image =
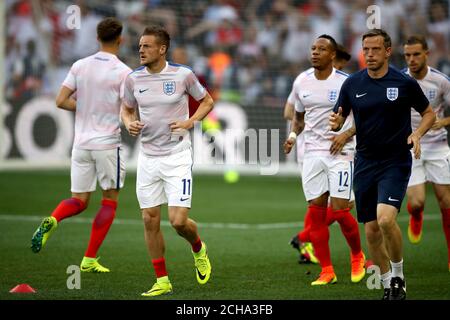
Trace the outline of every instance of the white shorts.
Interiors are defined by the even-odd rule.
[[[170,206],[184,207],[191,208],[191,203],[193,182],[192,179],[192,167],[193,163],[191,149],[188,149],[171,155],[151,157],[140,151],[137,166],[137,176],[136,191],[139,204],[141,209],[155,207],[166,203]]]
[[[408,185],[408,187],[426,183],[428,181],[437,184],[450,185],[450,153],[447,151],[441,151],[439,156],[434,152],[433,154],[429,154],[425,151],[421,154],[421,159],[413,159],[411,175]]]
[[[97,179],[102,190],[120,189],[124,186],[125,174],[125,163],[122,154],[121,147],[113,149],[105,150],[85,150],[73,148],[72,150],[71,167],[71,192],[77,193],[92,192],[96,190],[96,185]]]
[[[318,156],[316,157],[306,157],[303,162],[302,175],[302,180],[303,188],[306,200],[309,201],[317,198],[329,191],[331,197],[351,200],[353,197],[352,191],[353,171],[353,161],[340,159],[333,156]]]

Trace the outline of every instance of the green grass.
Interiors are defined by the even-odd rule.
[[[315,265],[298,265],[296,253],[287,243],[298,227],[258,229],[213,228],[210,223],[264,224],[298,222],[302,221],[306,206],[298,178],[266,177],[244,177],[236,184],[226,184],[219,176],[195,176],[192,218],[198,222],[208,224],[199,228],[201,236],[207,243],[214,272],[209,283],[203,287],[197,284],[193,267],[193,261],[189,245],[168,226],[163,227],[166,244],[166,261],[174,291],[174,295],[160,299],[280,299],[286,300],[323,299],[380,299],[382,290],[368,290],[365,281],[356,285],[350,282],[349,250],[337,224],[331,227],[330,243],[333,261],[338,278],[338,284],[319,288],[309,286],[321,270]],[[30,249],[30,239],[39,223],[32,216],[44,217],[50,213],[60,200],[69,197],[70,177],[68,172],[26,171],[21,172],[7,171],[0,173],[0,299],[141,299],[140,293],[149,289],[154,281],[154,274],[144,242],[143,227],[135,193],[135,174],[128,174],[125,187],[121,193],[116,219],[128,223],[114,223],[100,251],[101,262],[113,271],[109,274],[82,274],[81,290],[69,290],[66,285],[68,265],[79,265],[86,248],[91,228],[89,221],[77,218],[92,219],[95,215],[100,199],[100,191],[95,193],[87,210],[77,217],[63,221],[41,253],[33,254]],[[407,214],[404,208],[400,214],[400,223],[404,236],[405,272],[408,280],[408,299],[450,299],[446,246],[436,201],[429,188],[425,214],[433,219],[425,221],[423,241],[417,247],[409,244],[406,236]],[[38,291],[32,295],[11,294],[8,290],[20,283],[28,283]],[[360,225],[364,248],[365,244],[363,229]],[[162,219],[168,220],[165,210]],[[4,215],[13,215],[17,218],[8,218]]]

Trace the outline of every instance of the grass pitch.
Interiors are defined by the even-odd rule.
[[[381,290],[369,290],[366,285],[367,277],[356,285],[350,282],[350,263],[349,250],[337,224],[330,227],[330,248],[339,283],[323,287],[311,287],[309,282],[314,281],[321,269],[316,265],[301,265],[297,263],[298,254],[287,243],[298,230],[303,218],[306,206],[299,179],[282,177],[242,177],[238,183],[226,184],[221,176],[195,176],[191,217],[198,222],[201,237],[207,243],[213,271],[210,282],[203,286],[197,284],[189,245],[165,222],[162,227],[166,243],[166,259],[169,274],[175,293],[159,299],[219,300],[238,299],[309,300],[324,299],[380,299],[382,294]],[[68,171],[0,171],[0,299],[145,299],[139,295],[151,287],[156,278],[144,243],[143,227],[135,193],[135,174],[129,173],[120,196],[116,219],[99,252],[102,263],[113,271],[108,274],[81,274],[81,289],[68,290],[66,269],[71,265],[79,265],[88,243],[92,220],[99,206],[100,192],[94,194],[87,210],[78,216],[63,221],[39,255],[32,253],[30,247],[31,237],[43,217],[49,215],[59,201],[70,196],[70,177]],[[423,238],[419,246],[408,243],[406,232],[408,215],[404,203],[399,218],[404,237],[404,257],[409,299],[450,299],[450,275],[447,264],[447,254],[439,209],[430,187],[427,197]],[[37,290],[36,294],[12,294],[8,291],[19,283],[27,283]],[[360,225],[363,245],[366,249],[363,229]],[[163,220],[167,222],[167,211],[163,210]]]

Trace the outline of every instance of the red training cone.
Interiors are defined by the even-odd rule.
[[[27,284],[19,284],[9,291],[11,293],[34,293],[36,292],[32,287]]]

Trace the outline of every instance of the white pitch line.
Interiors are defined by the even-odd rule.
[[[196,223],[200,228],[218,229],[250,230],[248,229],[257,230],[282,229],[297,228],[303,228],[303,221],[299,222],[272,223],[262,224],[251,224],[229,223]],[[27,215],[20,215],[0,214],[0,220],[7,221],[39,222],[44,218],[43,216]],[[142,221],[137,219],[121,219],[119,218],[114,220],[114,224],[121,225],[142,225]],[[64,221],[64,223],[74,223],[91,224],[92,222],[92,218],[74,217]],[[442,215],[435,214],[424,214],[424,220],[440,220]],[[403,215],[397,219],[401,222],[405,222],[409,220],[409,216]],[[161,226],[171,226],[169,221],[161,220]]]

